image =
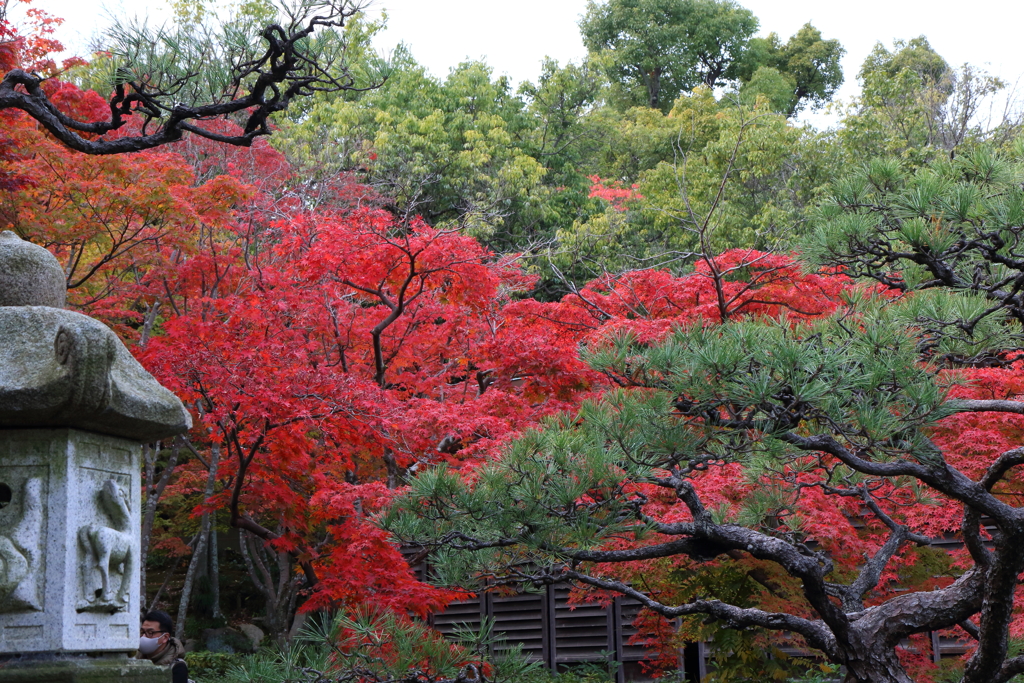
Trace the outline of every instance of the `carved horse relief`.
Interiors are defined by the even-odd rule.
[[[19,510],[15,517],[3,520],[4,531],[0,531],[0,613],[22,611],[38,611],[42,609],[39,586],[42,573],[42,555],[43,513],[42,496],[43,480],[39,478],[28,478],[23,484],[20,498],[11,496],[11,491],[7,484],[0,484],[7,499],[0,507],[13,503]]]
[[[108,516],[112,523],[111,527],[94,524],[81,526],[78,533],[79,544],[84,552],[82,572],[84,598],[77,607],[78,612],[100,612],[111,613],[127,610],[131,579],[134,575],[136,559],[130,527],[130,512],[127,492],[113,478],[104,482],[98,494],[99,508]]]

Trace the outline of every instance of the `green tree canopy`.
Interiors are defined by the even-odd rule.
[[[743,83],[745,88],[768,95],[774,106],[791,116],[810,104],[813,109],[819,107],[830,101],[844,81],[840,61],[845,51],[837,39],[825,40],[818,29],[807,23],[784,44],[775,32],[764,38],[752,38],[743,57],[734,70],[736,77]],[[788,97],[783,101],[779,95],[773,95],[781,89],[776,84],[779,75],[788,83]],[[778,75],[771,78],[765,69],[773,70]]]
[[[993,102],[993,96],[1007,85],[983,70],[968,64],[953,68],[933,50],[925,37],[921,36],[908,41],[895,40],[892,51],[879,43],[865,61],[859,75],[862,86],[862,95],[848,107],[839,136],[849,155],[860,162],[887,156],[898,156],[920,166],[939,156],[955,155],[959,148],[987,140],[1005,144],[1021,130],[1022,122],[1020,112]]]
[[[743,52],[749,39],[758,29],[758,20],[750,11],[729,0],[610,0],[604,3],[589,0],[587,11],[580,24],[585,44],[590,51],[601,56],[624,102],[668,110],[677,95],[701,84],[713,88],[732,76],[730,70]]]
[[[877,87],[876,79],[884,77],[895,78],[905,71],[917,77],[922,85],[933,85],[940,84],[949,77],[951,66],[933,49],[926,36],[922,35],[906,41],[900,40],[894,41],[893,49],[889,50],[880,42],[876,43],[872,51],[865,60],[858,75],[866,88]]]
[[[328,169],[361,171],[369,184],[391,200],[393,210],[408,217],[420,215],[433,225],[458,226],[500,249],[509,248],[530,231],[536,219],[544,167],[524,150],[523,139],[530,121],[524,114],[524,103],[513,94],[506,78],[491,79],[491,69],[480,62],[466,62],[453,69],[443,81],[432,77],[406,53],[397,61],[387,86],[358,98],[320,98],[302,119],[286,126],[276,140],[281,150],[316,175]]]
[[[599,174],[612,189],[632,189],[631,195],[620,202],[604,202],[604,210],[583,216],[557,231],[559,253],[553,258],[560,271],[578,282],[608,273],[650,267],[678,269],[688,267],[697,252],[721,252],[732,247],[785,248],[788,240],[803,229],[804,215],[814,205],[818,188],[825,184],[832,160],[819,152],[823,139],[811,129],[796,127],[761,97],[751,102],[737,102],[729,95],[718,101],[710,90],[702,87],[679,98],[667,116],[644,106],[631,109],[618,117],[607,134],[604,162]]]

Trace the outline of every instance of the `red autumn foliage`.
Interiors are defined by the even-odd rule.
[[[620,181],[603,180],[596,175],[588,177],[591,183],[590,197],[605,200],[614,210],[623,211],[627,208],[627,204],[631,201],[644,198],[637,191],[639,187],[636,183],[626,188]]]
[[[398,555],[366,517],[381,501],[381,480],[392,483],[405,467],[447,459],[467,463],[494,456],[503,443],[544,416],[571,406],[561,397],[519,392],[507,378],[492,340],[504,323],[501,309],[511,294],[526,289],[533,281],[462,234],[435,230],[418,221],[403,227],[379,209],[355,209],[344,215],[300,215],[271,222],[266,231],[275,242],[261,251],[240,225],[233,236],[178,261],[175,296],[168,303],[176,311],[140,355],[149,368],[201,415],[202,440],[218,440],[226,457],[219,475],[225,484],[206,506],[228,508],[233,523],[271,540],[275,548],[291,552],[317,576],[317,586],[306,608],[354,603],[372,594],[377,602],[414,613],[437,607],[447,594],[416,584]]]

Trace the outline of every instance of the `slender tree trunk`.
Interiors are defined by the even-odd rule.
[[[216,523],[216,514],[214,513],[211,526],[209,545],[209,566],[208,568],[211,586],[212,616],[213,619],[219,619],[223,618],[220,601],[219,568],[218,543],[218,537]]]
[[[186,574],[179,605],[175,627],[175,637],[180,640],[184,640],[185,624],[187,617],[187,610],[190,600],[198,567],[200,563],[200,558],[205,558],[206,546],[208,534],[208,514],[202,515],[201,530],[197,537],[197,541]]]
[[[201,527],[196,546],[188,567],[179,605],[176,624],[175,635],[179,640],[183,640],[188,607],[193,589],[196,575],[201,562],[206,561],[206,553],[211,531],[211,513],[203,513],[201,520]],[[211,449],[210,464],[205,492],[204,501],[212,496],[214,491],[220,454],[220,445],[215,443]]]
[[[391,449],[385,449],[383,459],[387,471],[386,482],[387,488],[392,490],[396,489],[403,484],[405,479],[403,469],[398,464]]]
[[[139,341],[139,346],[143,347],[147,344],[152,332],[152,329],[159,311],[161,303],[161,299],[155,299],[145,317],[144,323]]]
[[[647,84],[649,103],[650,108],[658,109],[660,106],[660,88],[661,90],[660,79],[662,67],[655,67],[652,71],[647,74]]]
[[[142,524],[140,543],[140,595],[145,597],[147,588],[147,579],[146,568],[156,509],[163,492],[174,472],[182,443],[181,437],[175,439],[171,454],[159,477],[156,476],[156,469],[162,449],[160,443],[148,444],[143,447],[143,455],[145,478]]]

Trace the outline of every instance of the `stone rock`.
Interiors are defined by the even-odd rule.
[[[225,627],[213,629],[204,629],[202,633],[203,640],[207,649],[212,652],[232,653],[241,652],[249,653],[255,650],[249,638],[242,633],[230,628]]]
[[[0,296],[0,306],[23,306],[34,305],[63,308],[66,300],[66,283],[64,273],[57,259],[47,249],[22,240],[13,231],[2,231],[0,235]]]
[[[191,427],[191,418],[179,399],[161,385],[139,364],[111,330],[101,323],[79,313],[40,306],[0,307],[0,427],[70,427],[149,442],[184,432]]]
[[[238,627],[241,632],[249,638],[253,645],[254,649],[258,648],[265,637],[264,633],[260,628],[253,624],[245,623],[247,624],[242,624]]]

